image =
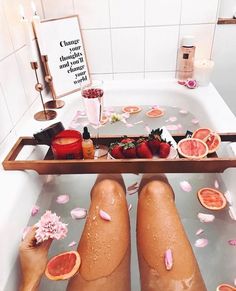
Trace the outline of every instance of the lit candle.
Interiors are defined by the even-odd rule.
[[[210,82],[210,80],[214,66],[214,62],[211,60],[205,59],[201,59],[203,60],[196,60],[194,63],[194,80],[195,78],[199,86],[207,86]]]
[[[32,0],[31,4],[33,12],[33,22],[34,28],[38,43],[40,51],[40,53],[42,56],[47,55],[45,43],[43,36],[42,29],[40,21],[40,18],[38,14],[37,13],[35,4]]]
[[[37,62],[37,52],[32,39],[33,38],[32,27],[31,22],[30,24],[27,18],[26,20],[24,13],[24,9],[22,5],[20,5],[20,9],[21,21],[23,25],[24,29],[25,38],[25,42],[28,50],[29,61],[32,62]]]

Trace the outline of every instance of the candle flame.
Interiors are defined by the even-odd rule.
[[[19,4],[20,16],[23,18],[21,19],[25,19],[24,8],[22,4]]]
[[[36,7],[34,1],[31,1],[31,5],[32,9],[34,15],[37,15],[37,12]]]

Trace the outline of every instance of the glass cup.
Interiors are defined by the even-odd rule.
[[[89,84],[82,86],[81,90],[81,94],[84,102],[84,105],[88,120],[91,125],[95,128],[97,132],[96,136],[95,151],[95,157],[101,157],[107,154],[108,150],[109,149],[105,146],[99,144],[99,128],[101,125],[102,118],[103,114],[103,102],[104,94],[103,85],[103,81],[98,80],[94,80]]]

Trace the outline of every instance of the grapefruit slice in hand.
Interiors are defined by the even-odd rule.
[[[186,158],[193,159],[204,158],[208,153],[208,148],[206,144],[206,143],[199,139],[193,138],[185,138],[181,140],[180,140],[177,147],[178,151],[181,156]]]
[[[208,128],[199,128],[192,134],[192,138],[197,138],[202,140],[207,144],[208,148],[208,153],[212,153],[216,151],[219,147],[221,143],[221,139],[219,135],[215,132]]]
[[[154,108],[152,109],[147,112],[146,113],[147,116],[153,118],[155,118],[160,117],[164,115],[164,110],[163,110],[159,108]]]
[[[51,258],[48,262],[46,267],[45,274],[49,280],[65,280],[70,278],[77,273],[78,270],[80,266],[81,261],[79,253],[75,251],[68,251],[70,252],[65,252],[55,256]]]
[[[129,105],[131,106],[126,106],[122,108],[122,111],[125,113],[134,114],[139,112],[143,109],[139,106],[135,105]]]
[[[210,210],[219,210],[224,209],[227,203],[225,196],[219,191],[212,188],[202,188],[198,191],[197,195],[200,202],[204,207]]]

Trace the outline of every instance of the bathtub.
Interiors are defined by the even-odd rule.
[[[24,228],[29,222],[31,208],[39,199],[43,210],[51,207],[55,197],[55,191],[60,191],[58,185],[66,191],[65,185],[68,185],[68,180],[75,184],[75,180],[85,185],[84,191],[89,192],[96,175],[79,175],[75,176],[71,175],[51,176],[40,176],[36,173],[32,171],[8,171],[0,170],[0,177],[3,201],[0,214],[0,232],[1,238],[0,257],[2,258],[0,278],[0,290],[12,291],[17,290],[17,286],[19,281],[19,271],[17,258],[18,250],[18,246],[22,236],[22,232]],[[181,109],[191,113],[196,119],[199,119],[201,127],[209,127],[218,132],[224,133],[229,132],[236,132],[236,118],[212,84],[206,87],[202,87],[192,90],[177,84],[175,80],[137,80],[133,81],[106,81],[104,85],[105,95],[105,106],[138,105],[157,105],[163,107],[169,107]],[[64,98],[66,104],[62,109],[58,110],[58,117],[52,121],[42,122],[38,122],[32,119],[31,115],[26,115],[21,122],[21,136],[32,136],[32,134],[58,121],[62,121],[66,129],[71,126],[71,122],[77,111],[83,109],[82,99],[79,93],[74,93]],[[226,170],[223,174],[217,175],[217,179],[223,183],[225,188],[231,193],[232,205],[236,211],[236,183],[235,179],[236,173],[236,169],[232,168]],[[40,159],[45,154],[46,148],[37,146],[37,149],[30,148],[22,154],[21,158],[26,158],[29,156]],[[221,154],[232,157],[236,155],[235,144],[226,143],[222,148]],[[58,285],[56,289],[45,287],[47,282],[43,282],[40,290],[64,290]],[[131,174],[126,174],[124,178],[127,185],[135,179]],[[42,109],[38,100],[31,109],[31,113]],[[194,179],[201,176],[192,176],[188,173],[183,179]],[[131,217],[131,223],[135,223],[135,217]],[[171,176],[171,180],[176,181],[176,176]],[[0,156],[2,161],[6,153],[4,153]],[[213,182],[215,176],[209,176]],[[178,201],[181,212],[181,200]],[[52,193],[47,196],[46,190]],[[235,228],[235,221],[232,221]],[[86,200],[87,205],[90,200]],[[133,205],[137,202],[132,201]],[[200,252],[196,249],[196,253]],[[137,286],[132,290],[136,290]],[[135,236],[135,229],[133,235]]]

